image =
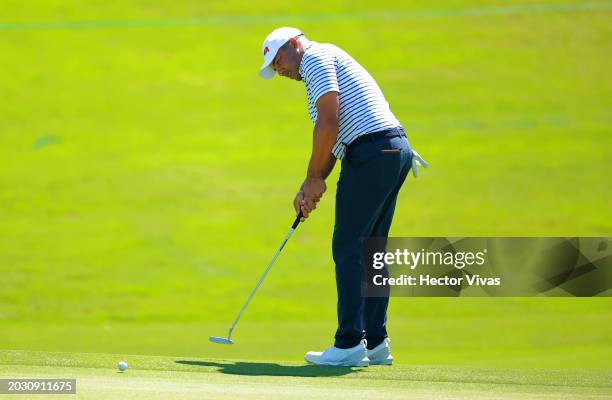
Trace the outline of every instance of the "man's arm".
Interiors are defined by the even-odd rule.
[[[339,99],[338,92],[332,91],[321,96],[318,100],[316,104],[318,116],[313,133],[313,147],[306,178],[294,202],[295,207],[299,204],[304,220],[316,208],[316,204],[321,198],[326,189],[325,180],[333,169],[336,160],[331,151],[336,141],[339,128]]]
[[[320,97],[316,104],[318,116],[313,133],[313,146],[312,153],[307,172],[307,178],[326,178],[332,170],[335,163],[335,158],[331,152],[337,138],[339,126],[339,98],[337,92],[333,91],[325,94]]]

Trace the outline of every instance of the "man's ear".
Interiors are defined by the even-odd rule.
[[[289,42],[293,47],[297,49],[298,41],[295,37],[291,37],[293,38],[290,38]]]

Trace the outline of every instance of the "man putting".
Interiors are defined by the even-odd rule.
[[[322,44],[308,40],[302,32],[295,28],[282,27],[275,30],[266,37],[262,47],[264,62],[259,71],[261,78],[268,79],[278,75],[305,83],[310,117],[314,124],[313,146],[306,177],[293,202],[296,213],[302,212],[304,221],[310,215],[326,190],[326,180],[337,160],[341,160],[340,178],[337,184],[335,219],[332,247],[336,271],[338,325],[333,346],[322,352],[307,352],[305,360],[314,364],[341,366],[389,365],[393,363],[386,328],[386,315],[389,297],[361,297],[361,240],[370,236],[387,237],[392,220],[398,193],[411,167],[416,177],[418,165],[428,165],[412,150],[400,124],[391,111],[378,85],[365,69],[344,51],[331,44]]]

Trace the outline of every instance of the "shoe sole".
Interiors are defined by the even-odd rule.
[[[394,360],[393,356],[389,355],[384,359],[380,359],[382,360],[376,359],[374,359],[370,358],[370,365],[392,365]]]
[[[329,363],[319,363],[305,359],[306,362],[313,365],[330,366],[356,367],[366,367],[370,365],[371,365],[369,359],[365,358],[361,360],[356,362],[353,362]]]
[[[378,361],[374,361],[370,360],[370,365],[380,365],[389,366],[393,364],[393,359],[386,359],[379,362]]]

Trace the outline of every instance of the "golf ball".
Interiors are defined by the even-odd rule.
[[[120,361],[118,364],[118,370],[122,372],[127,370],[128,366],[126,362],[124,361]]]

